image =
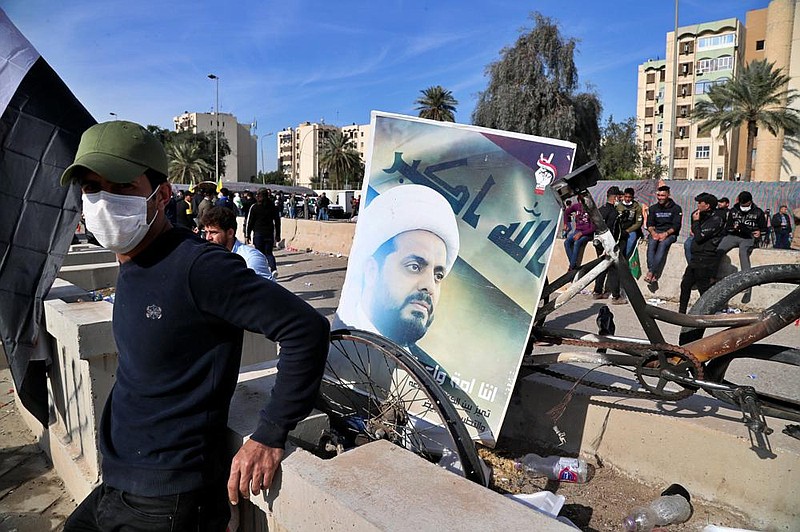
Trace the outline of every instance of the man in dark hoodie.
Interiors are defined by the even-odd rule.
[[[767,231],[767,222],[763,211],[753,203],[751,192],[743,191],[738,194],[738,201],[730,210],[726,226],[727,233],[720,243],[717,252],[720,258],[732,249],[738,247],[741,271],[749,270],[751,266],[749,259],[757,239]]]
[[[676,241],[682,223],[682,209],[670,197],[670,187],[662,186],[657,189],[657,203],[650,206],[647,219],[647,229],[649,234],[647,252],[647,260],[648,272],[643,280],[649,283],[655,283],[662,273],[670,246]]]
[[[716,251],[724,233],[724,220],[716,209],[717,199],[713,194],[703,192],[696,197],[697,208],[692,214],[692,254],[683,276],[680,287],[679,312],[686,313],[692,289],[695,285],[701,295],[712,285],[712,279],[716,276],[717,264],[717,256]]]

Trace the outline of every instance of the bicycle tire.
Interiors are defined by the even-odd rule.
[[[732,298],[750,288],[775,283],[800,284],[800,264],[783,264],[757,267],[747,271],[738,272],[722,279],[701,296],[691,309],[689,314],[711,314],[723,310]],[[800,351],[793,348],[756,343],[740,350],[708,361],[705,365],[705,376],[708,381],[735,384],[724,378],[732,361],[739,359],[754,359],[800,367]],[[756,390],[762,411],[766,415],[794,421],[800,421],[800,404],[787,399]],[[683,327],[678,341],[682,345],[701,338],[705,330]],[[727,403],[731,402],[728,396],[719,392],[711,392],[713,396]]]
[[[344,434],[349,446],[362,444],[380,439],[386,439],[435,463],[448,462],[448,469],[484,486],[488,483],[476,447],[457,412],[435,380],[410,353],[380,335],[360,330],[344,329],[331,332],[331,346],[317,406],[330,417],[332,427]]]

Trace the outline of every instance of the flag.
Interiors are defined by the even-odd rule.
[[[219,193],[220,193],[223,186],[222,178],[220,176],[219,178],[216,187],[216,192]]]
[[[634,278],[638,280],[641,276],[641,267],[639,255],[638,246],[637,246],[629,259],[628,262],[631,273]]]
[[[54,71],[0,9],[0,148],[0,334],[20,401],[41,423],[46,424],[49,416],[46,374],[49,352],[38,339],[43,303],[67,253],[80,214],[80,192],[78,186],[62,187],[59,183],[60,175],[73,161],[82,132],[96,122]]]

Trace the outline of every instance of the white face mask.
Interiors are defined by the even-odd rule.
[[[83,211],[87,227],[94,235],[100,244],[104,247],[118,254],[124,254],[135,248],[143,239],[157,215],[157,211],[152,220],[147,223],[147,202],[154,197],[159,188],[154,191],[148,198],[137,196],[121,195],[103,191],[82,195]]]
[[[752,206],[753,205],[744,206],[740,205],[740,210],[743,212],[747,212],[751,210]]]
[[[623,200],[622,203],[623,205],[627,206],[631,206],[633,202],[631,201],[627,201]]]

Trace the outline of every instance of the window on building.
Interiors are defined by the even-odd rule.
[[[682,118],[687,118],[689,115],[691,111],[691,106],[689,105],[680,105],[682,106],[678,106],[678,116]]]
[[[697,49],[700,50],[726,47],[735,45],[735,33],[726,33],[728,34],[717,35],[701,38],[697,40]]]
[[[765,41],[763,40],[757,40],[755,44],[755,49],[758,51],[764,50],[765,48]]]
[[[655,97],[655,92],[652,90],[648,90],[650,91],[646,91],[646,100],[648,100],[649,101],[654,99]]]
[[[707,130],[702,130],[698,128],[697,135],[698,138],[710,138],[711,134],[711,130],[705,129]]]
[[[652,117],[653,115],[653,108],[651,107],[646,107],[645,110],[645,117]]]
[[[725,55],[720,57],[716,59],[716,70],[731,70],[733,67],[733,57],[729,55]]]
[[[651,84],[655,82],[655,73],[648,73],[646,77],[646,82],[647,84]]]
[[[664,82],[665,80],[665,69],[661,69],[659,74],[659,80],[660,82]]]
[[[657,134],[661,134],[663,130],[663,122],[659,122],[656,126],[656,130]]]
[[[706,180],[708,179],[709,175],[709,168],[707,167],[696,167],[695,170],[695,179]]]
[[[716,176],[715,176],[717,180],[722,180],[723,178],[723,168],[721,167],[717,167],[716,170]]]
[[[697,145],[696,150],[695,159],[708,159],[710,156],[710,147],[707,145]]]
[[[682,126],[677,128],[677,137],[681,139],[682,139],[686,136],[687,132],[687,128],[684,126]]]
[[[662,147],[662,139],[658,138],[656,142],[656,152],[659,152],[660,154]]]
[[[674,178],[677,179],[686,179],[687,177],[687,169],[685,168],[675,168],[674,171]]]
[[[644,151],[651,151],[652,145],[650,141],[646,141],[643,143],[643,147]]]
[[[652,125],[650,124],[646,124],[644,127],[644,133],[647,134],[651,134],[652,132]]]

